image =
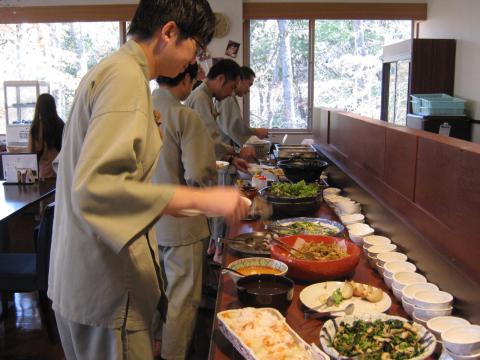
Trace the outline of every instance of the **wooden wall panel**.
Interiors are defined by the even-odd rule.
[[[385,170],[385,182],[413,202],[414,194],[416,171],[417,141],[417,136],[408,132],[405,132],[400,129],[394,128],[386,128]]]
[[[312,130],[314,139],[316,143],[323,144],[329,144],[329,133],[330,111],[322,108],[314,108],[313,113]]]

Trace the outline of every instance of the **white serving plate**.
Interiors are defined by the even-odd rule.
[[[199,216],[200,215],[205,215],[209,217],[218,217],[221,215],[217,214],[206,214],[199,210],[195,209],[185,209],[178,212],[179,215],[187,217]],[[241,196],[242,201],[246,203],[249,208],[252,204],[251,200],[245,197]]]
[[[219,329],[223,334],[232,344],[235,349],[247,360],[259,360],[260,358],[256,357],[251,348],[245,344],[245,343],[234,331],[225,320],[228,315],[237,312],[249,309],[254,311],[267,312],[274,316],[287,330],[297,343],[306,349],[311,354],[311,360],[327,360],[331,358],[326,354],[313,344],[310,346],[288,325],[285,319],[278,310],[271,308],[263,308],[259,309],[251,308],[244,308],[240,309],[227,310],[217,313],[217,317],[219,321]]]
[[[387,293],[383,292],[383,297],[379,302],[375,303],[370,302],[359,297],[354,296],[347,300],[343,300],[339,306],[335,306],[325,307],[320,310],[322,312],[340,310],[352,303],[355,304],[353,315],[360,315],[370,313],[381,313],[386,311],[391,307],[392,301]],[[343,287],[344,282],[332,281],[326,281],[328,282],[317,283],[304,288],[300,293],[299,297],[301,302],[308,308],[313,308],[321,305],[325,295],[329,296],[337,289]],[[341,312],[338,316],[342,316]]]
[[[341,317],[329,320],[322,326],[320,333],[320,342],[324,351],[334,359],[348,359],[338,353],[338,352],[330,343],[329,338],[334,339],[339,323],[344,322],[350,324],[357,320],[370,321],[380,320],[384,321],[394,319],[400,320],[404,322],[410,322],[406,319],[401,317],[388,315],[381,313],[375,314],[367,314],[360,316],[349,316]],[[436,346],[436,339],[425,327],[416,323],[411,324],[417,329],[419,337],[428,345],[423,353],[419,356],[409,359],[410,360],[420,360],[428,358],[434,351]]]

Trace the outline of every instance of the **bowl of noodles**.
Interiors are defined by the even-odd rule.
[[[290,251],[280,246],[275,244],[271,246],[271,257],[288,265],[288,276],[298,280],[311,282],[340,279],[346,276],[353,271],[358,264],[361,252],[360,248],[350,241],[346,239],[327,236],[315,235],[306,235],[302,234],[282,237],[278,240],[302,252],[311,254],[314,259],[307,259],[299,253],[294,251]]]

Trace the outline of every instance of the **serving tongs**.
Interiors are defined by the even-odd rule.
[[[300,255],[304,257],[307,260],[316,260],[313,254],[301,251],[279,240],[278,237],[272,236],[270,240],[270,242],[272,242],[286,250],[290,255],[294,256],[296,255],[294,254]],[[291,252],[295,252],[295,254],[294,253]]]

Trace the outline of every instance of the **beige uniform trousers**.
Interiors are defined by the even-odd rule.
[[[135,331],[130,331],[123,328],[114,329],[84,325],[65,319],[58,312],[55,315],[63,349],[67,360],[149,360],[153,359],[152,340],[150,329]]]

